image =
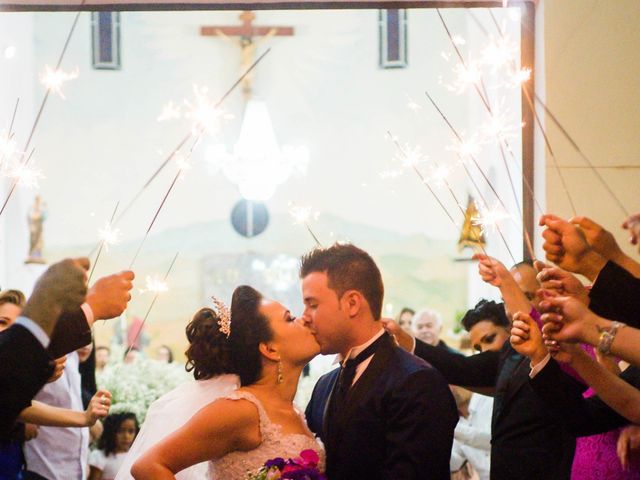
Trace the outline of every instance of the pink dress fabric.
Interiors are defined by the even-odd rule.
[[[617,454],[617,440],[622,429],[617,429],[605,433],[577,439],[571,478],[573,480],[640,480],[640,462],[634,462],[627,471],[623,470]],[[594,349],[589,345],[582,346],[591,356],[595,357]],[[588,398],[596,394],[590,387],[582,396]]]
[[[640,480],[640,462],[634,462],[627,471],[623,470],[617,454],[617,441],[622,429],[617,429],[606,433],[585,437],[578,437],[576,443],[576,449],[572,469],[571,480]],[[574,369],[565,364],[560,364],[562,370],[579,381],[585,383]],[[541,329],[542,324],[539,312],[532,308],[530,315]],[[595,359],[595,352],[592,346],[584,344],[581,347]],[[582,396],[588,398],[596,394],[590,387]]]

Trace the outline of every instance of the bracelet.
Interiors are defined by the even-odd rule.
[[[597,347],[597,351],[602,354],[607,355],[609,354],[611,349],[612,343],[616,335],[618,330],[626,325],[621,322],[617,322],[613,321],[609,329],[603,329],[598,326],[598,330],[600,331],[600,336],[599,341]]]

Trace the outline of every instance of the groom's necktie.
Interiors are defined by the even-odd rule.
[[[364,350],[355,357],[345,361],[339,375],[335,391],[334,390],[335,405],[338,409],[343,405],[350,389],[353,383],[358,365],[374,354],[382,342],[386,340],[386,334],[383,334]]]

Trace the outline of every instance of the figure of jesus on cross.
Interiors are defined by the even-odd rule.
[[[259,44],[266,39],[275,36],[291,36],[295,33],[293,27],[275,26],[254,26],[252,22],[255,20],[255,13],[248,11],[243,11],[239,17],[242,22],[241,26],[202,26],[200,30],[201,35],[206,36],[220,36],[228,40],[233,36],[240,36],[239,44],[241,48],[241,60],[240,65],[241,73],[244,73],[253,64],[255,57],[255,53]],[[254,71],[252,72],[242,80],[242,91],[247,101],[251,96]],[[254,41],[254,37],[265,37],[259,42]]]

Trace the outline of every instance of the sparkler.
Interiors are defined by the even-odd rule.
[[[160,280],[156,277],[147,277],[147,290],[155,293],[151,303],[148,308],[139,329],[125,353],[125,356],[131,351],[143,329],[144,326],[155,303],[161,293],[168,291],[167,279],[174,265],[179,254],[177,251],[167,271],[162,280]]]
[[[91,283],[90,282],[103,249],[108,250],[108,245],[113,245],[118,243],[120,239],[120,231],[117,229],[112,229],[112,225],[120,202],[117,202],[112,215],[110,221],[106,223],[104,227],[98,231],[98,233],[100,240],[99,247],[89,275],[87,283]],[[92,251],[89,256],[94,252]]]
[[[301,206],[290,203],[289,206],[289,212],[293,219],[295,224],[304,224],[307,230],[312,237],[316,243],[318,247],[322,247],[321,243],[311,228],[310,223],[311,220],[317,220],[320,212],[312,212],[312,208],[309,206]]]

